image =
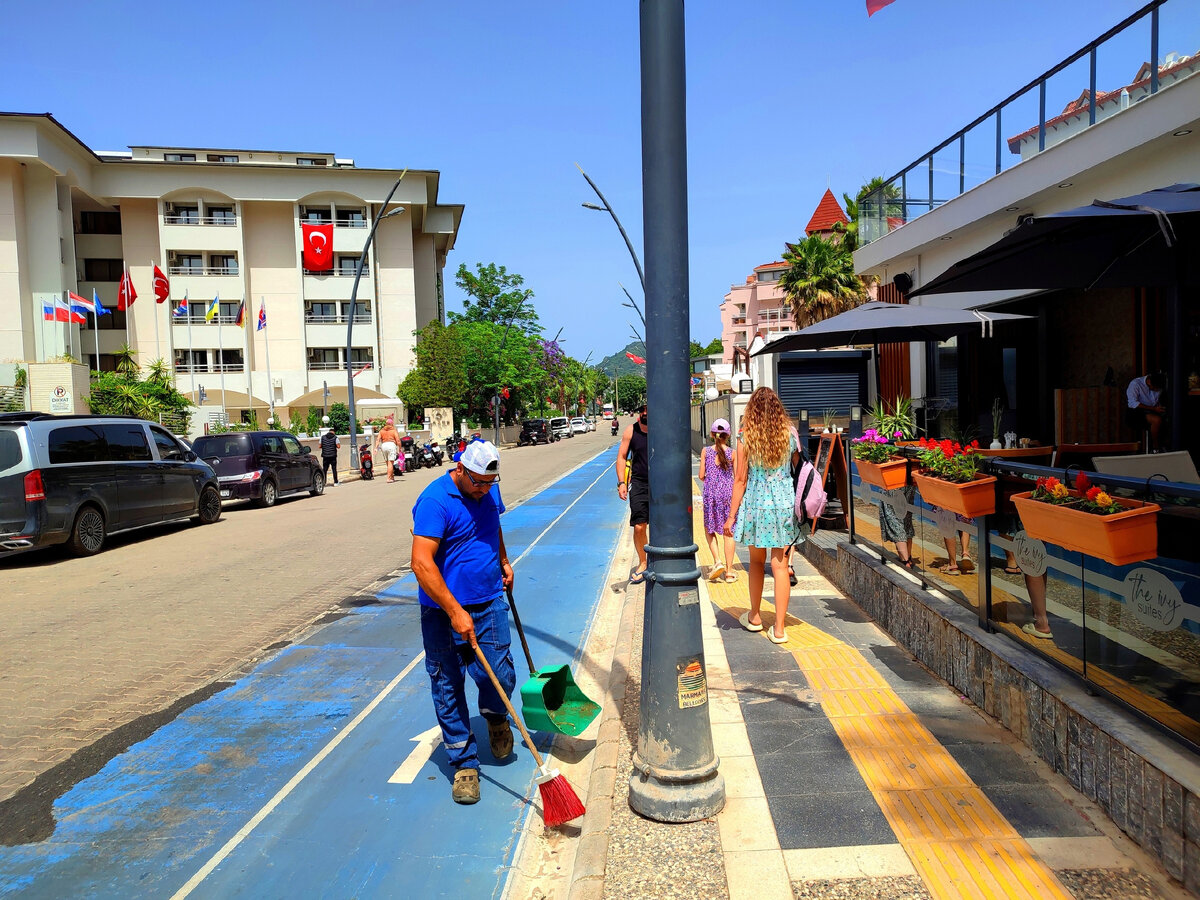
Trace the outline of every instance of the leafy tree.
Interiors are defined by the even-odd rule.
[[[467,358],[457,325],[447,327],[435,320],[416,333],[417,341],[415,349],[418,365],[409,372],[397,391],[397,395],[410,409],[423,409],[427,407],[449,407],[457,411],[462,409],[467,391]]]
[[[623,375],[618,378],[619,409],[626,414],[636,411],[646,402],[647,387],[645,378],[639,375]]]
[[[893,217],[902,216],[902,205],[899,201],[899,189],[893,184],[885,182],[883,176],[875,176],[862,185],[855,197],[851,198],[849,194],[843,193],[844,206],[849,220],[847,224],[839,223],[835,225],[835,230],[844,234],[843,243],[852,253],[859,245],[860,205],[864,199],[873,194],[867,213],[874,216]],[[881,203],[884,209],[879,209]]]
[[[162,360],[158,360],[149,367],[147,377],[142,380],[135,352],[127,344],[117,353],[117,371],[94,373],[88,404],[92,412],[101,415],[123,415],[164,422],[177,432],[187,432],[191,411],[191,404],[188,398],[176,390],[170,375],[170,370]]]
[[[535,294],[531,289],[523,288],[524,280],[519,274],[507,272],[504,266],[476,263],[476,271],[473,275],[465,264],[460,264],[456,274],[456,285],[472,299],[464,301],[463,313],[451,311],[446,314],[451,325],[463,322],[489,322],[505,326],[511,321],[513,326],[530,335],[541,331],[537,313],[529,302]]]
[[[812,235],[794,244],[787,244],[782,258],[789,266],[781,275],[779,283],[792,307],[798,325],[802,328],[852,308],[862,302],[866,296],[862,282],[855,273],[852,252],[842,243],[829,241],[818,235]]]
[[[328,415],[330,419],[329,427],[337,434],[348,434],[350,429],[350,418],[348,405],[344,403],[334,403],[329,408]],[[356,415],[355,421],[356,425],[356,433],[362,434],[362,428]]]

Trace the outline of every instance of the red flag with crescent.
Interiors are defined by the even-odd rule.
[[[118,303],[117,307],[119,311],[125,311],[133,304],[137,297],[128,269],[124,267],[122,277],[119,284],[118,293]]]
[[[331,270],[334,264],[332,243],[333,233],[333,224],[314,224],[302,223],[303,245],[302,257],[304,268],[313,271],[324,271]]]
[[[157,265],[153,265],[153,290],[157,303],[161,304],[168,299],[170,290],[169,286],[169,282],[166,276]]]

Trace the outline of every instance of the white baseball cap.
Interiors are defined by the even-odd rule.
[[[459,460],[465,468],[479,475],[498,475],[500,458],[496,446],[489,441],[475,441],[468,444],[462,453]]]

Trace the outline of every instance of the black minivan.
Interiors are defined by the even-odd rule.
[[[113,416],[62,416],[27,412],[0,414],[0,555],[63,543],[77,555],[93,555],[103,548],[107,534],[191,516],[206,525],[221,518],[221,501],[217,479],[212,469],[164,428],[141,419]]]
[[[273,506],[281,495],[307,490],[313,497],[324,493],[325,482],[320,462],[313,456],[310,449],[289,432],[277,431],[252,431],[248,432],[229,432],[195,438],[193,451],[214,469],[219,479],[222,500],[252,500],[262,506]]]

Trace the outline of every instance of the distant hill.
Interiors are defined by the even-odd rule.
[[[632,341],[621,350],[605,358],[595,365],[595,367],[610,374],[625,375],[638,375],[645,376],[645,366],[636,364],[626,356],[627,351],[644,358],[646,351],[640,342]]]

